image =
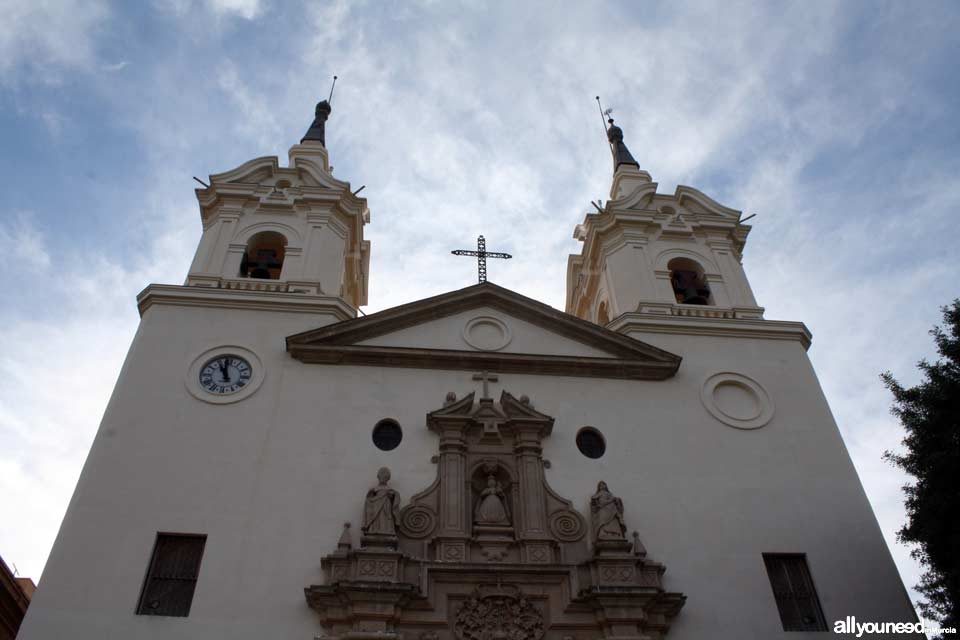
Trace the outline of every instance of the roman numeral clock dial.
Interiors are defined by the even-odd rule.
[[[207,361],[201,368],[199,372],[199,381],[202,388],[207,392],[218,395],[225,395],[235,393],[241,390],[250,383],[253,371],[249,362],[240,356],[226,354],[214,357]]]

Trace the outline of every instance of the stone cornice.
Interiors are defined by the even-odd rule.
[[[812,340],[812,334],[802,322],[736,318],[732,319],[683,316],[668,316],[636,312],[630,312],[620,315],[607,326],[612,330],[626,334],[633,331],[653,333],[714,336],[720,337],[799,341],[805,350],[809,348]]]
[[[682,207],[687,200],[698,203],[706,212],[685,212],[685,221],[690,230],[700,227],[725,235],[732,235],[731,240],[741,248],[751,227],[739,223],[740,211],[722,205],[695,188],[683,185],[678,186],[673,195],[656,193],[657,183],[650,182],[639,186],[632,192],[617,200],[610,200],[606,203],[602,214],[588,213],[575,232],[575,237],[584,242],[584,255],[593,251],[598,236],[602,236],[613,228],[622,226],[641,227],[648,234],[659,228],[666,230],[664,224],[669,218],[656,210],[644,207],[646,201],[658,198],[672,200]]]
[[[341,298],[332,296],[321,296],[271,291],[256,291],[175,285],[151,284],[137,295],[137,304],[141,318],[153,305],[166,305],[186,307],[204,307],[238,309],[293,313],[328,314],[338,322],[355,318],[355,310]]]
[[[202,218],[206,219],[218,211],[222,211],[224,205],[216,206],[222,202],[240,206],[248,200],[253,200],[258,207],[302,209],[305,204],[309,206],[314,204],[329,205],[346,217],[360,217],[364,222],[368,222],[369,212],[366,199],[355,195],[350,189],[350,183],[336,179],[320,164],[307,157],[291,156],[291,167],[280,167],[277,156],[266,156],[251,160],[230,171],[209,175],[210,187],[195,190],[201,208]],[[261,197],[267,193],[263,184],[265,171],[271,176],[288,176],[296,179],[301,171],[308,173],[320,185],[300,184],[289,191],[293,197],[273,203],[261,203]]]
[[[575,375],[638,379],[665,379],[675,374],[681,359],[676,355],[554,309],[547,305],[488,282],[411,303],[345,322],[287,337],[287,348],[292,356],[305,362],[450,369],[484,369],[496,371],[556,375]],[[375,337],[482,306],[495,308],[549,331],[608,353],[610,357],[575,357],[548,355],[375,346],[356,344]]]
[[[644,380],[663,380],[674,375],[676,368],[671,364],[619,358],[582,357],[455,350],[355,345],[291,345],[287,348],[293,357],[305,363],[475,371],[485,370],[509,373]]]
[[[689,199],[697,202],[709,212],[719,216],[731,218],[735,221],[739,220],[742,212],[722,205],[702,192],[692,187],[684,185],[678,185],[675,191],[674,197],[679,204],[683,205],[685,200]]]

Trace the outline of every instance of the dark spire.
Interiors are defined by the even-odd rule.
[[[610,125],[607,130],[607,135],[613,157],[614,167],[615,173],[620,165],[633,165],[639,169],[639,165],[625,145],[623,141],[623,133],[622,129],[614,124],[614,120],[611,117],[608,121]]]
[[[307,141],[318,141],[325,146],[325,124],[327,119],[331,113],[332,109],[330,104],[326,99],[316,104],[315,117],[309,129],[301,140],[301,143]]]

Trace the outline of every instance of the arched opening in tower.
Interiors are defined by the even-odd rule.
[[[271,231],[265,231],[256,234],[249,239],[240,267],[240,277],[277,280],[280,276],[285,255],[286,239],[282,234]]]
[[[710,289],[706,281],[704,270],[697,262],[686,258],[676,258],[667,263],[671,274],[671,282],[676,302],[683,304],[706,305],[713,304]]]

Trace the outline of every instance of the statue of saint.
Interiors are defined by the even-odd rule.
[[[609,540],[625,540],[626,528],[623,517],[623,507],[622,500],[612,494],[604,481],[599,481],[596,493],[591,498],[590,502],[593,530],[593,542]]]
[[[370,535],[382,535],[395,536],[399,513],[400,498],[398,493],[387,485],[391,477],[389,468],[383,467],[377,472],[378,485],[370,489],[366,495],[362,528],[363,533]]]
[[[501,485],[491,473],[487,479],[487,486],[481,493],[475,512],[475,523],[490,525],[510,525],[509,515],[506,506],[506,497]]]

